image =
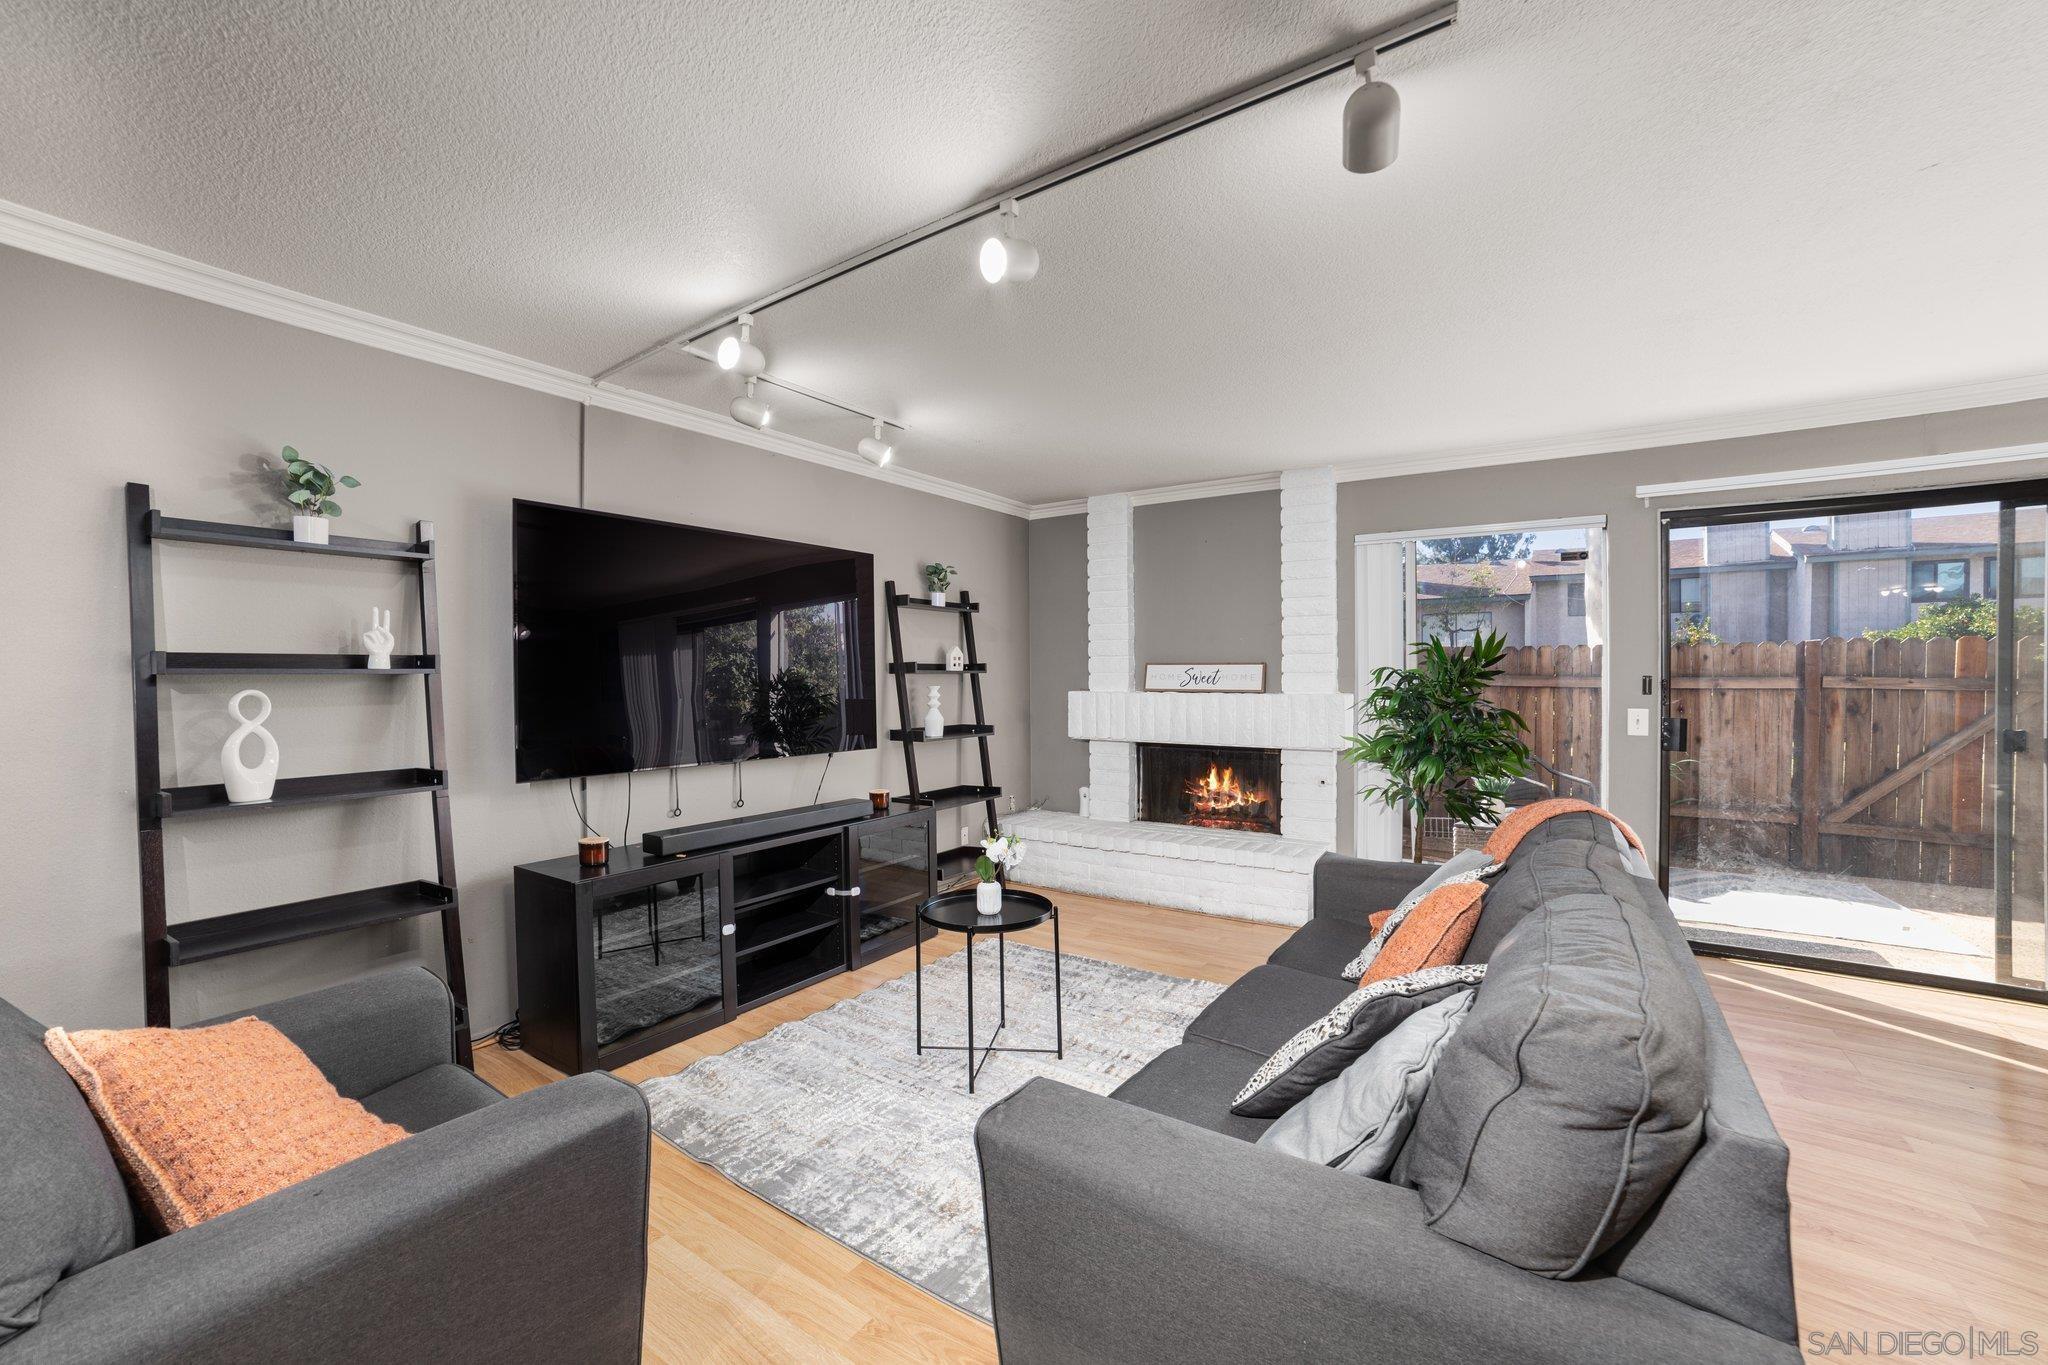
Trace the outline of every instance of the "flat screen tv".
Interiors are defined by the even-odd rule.
[[[836,548],[524,501],[514,502],[514,646],[517,777],[521,782],[874,748],[873,556]]]

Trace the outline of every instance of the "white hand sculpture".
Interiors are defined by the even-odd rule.
[[[369,655],[368,668],[375,670],[388,670],[391,666],[391,651],[395,638],[390,628],[390,612],[386,608],[380,615],[378,609],[373,607],[371,613],[372,624],[370,629],[364,632],[362,638]]]

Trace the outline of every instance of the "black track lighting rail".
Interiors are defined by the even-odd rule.
[[[600,383],[672,346],[689,344],[738,322],[741,313],[758,313],[1000,208],[1005,200],[1023,200],[1059,186],[1326,77],[1352,69],[1360,56],[1383,54],[1450,27],[1458,19],[1458,0],[1450,0],[1267,78],[1245,86],[1190,111],[1160,121],[967,206],[856,253],[762,297],[678,331],[598,373]]]

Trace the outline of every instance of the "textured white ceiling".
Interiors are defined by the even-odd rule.
[[[960,229],[762,315],[761,337],[777,373],[908,421],[901,457],[918,470],[1031,501],[1333,461],[1350,464],[2048,371],[2048,81],[2048,6],[2028,0],[1656,0],[1465,0],[1459,25],[1382,63],[1405,98],[1404,155],[1388,173],[1353,178],[1337,164],[1342,78],[1316,85],[1027,202],[1022,229],[1045,253],[1038,280],[992,292],[972,273],[973,231]],[[273,283],[589,374],[695,317],[717,312],[1081,150],[1421,7],[1385,0],[973,3],[563,5],[546,0],[295,5],[244,0],[19,0],[0,8],[0,196]],[[623,376],[648,390],[720,411],[732,381],[680,357]],[[862,423],[785,399],[777,428],[849,446]]]

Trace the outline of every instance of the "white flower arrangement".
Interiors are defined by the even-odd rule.
[[[983,883],[996,882],[1003,871],[1013,868],[1023,859],[1025,848],[1021,840],[1007,835],[984,839],[981,843],[983,852],[974,865],[977,876]]]

